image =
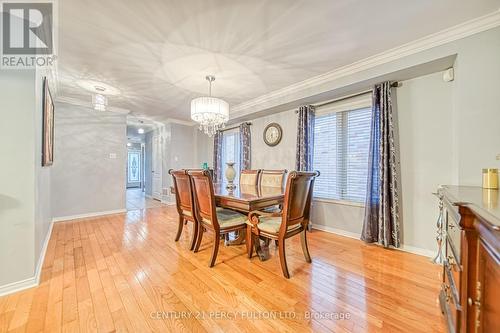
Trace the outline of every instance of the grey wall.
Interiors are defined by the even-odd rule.
[[[52,214],[54,218],[120,210],[125,209],[126,166],[127,139],[126,134],[126,115],[107,112],[97,112],[88,108],[61,103],[57,103],[55,144],[56,143],[55,155],[57,159],[52,171]],[[116,158],[110,158],[110,154],[116,154]]]
[[[252,120],[251,132],[252,138],[251,155],[252,163],[252,168],[263,169],[280,169],[295,170],[295,164],[296,141],[297,129],[297,117],[294,110],[283,112]],[[263,132],[266,126],[273,122],[278,123],[283,129],[283,134],[281,142],[276,146],[270,147],[263,141]]]
[[[0,293],[8,291],[8,284],[30,279],[30,284],[35,282],[37,272],[37,267],[41,266],[41,258],[43,246],[47,239],[51,221],[50,210],[50,187],[51,167],[41,168],[42,124],[42,77],[44,73],[32,70],[6,71],[0,70],[0,134],[2,138],[0,172],[0,231]]]
[[[431,194],[439,184],[481,185],[481,167],[499,167],[500,163],[494,159],[500,152],[500,132],[497,127],[500,122],[500,109],[498,101],[498,89],[500,85],[500,27],[462,39],[359,73],[341,78],[331,86],[339,86],[369,80],[382,75],[390,79],[390,73],[449,55],[456,55],[454,83],[446,83],[441,80],[441,72],[405,81],[397,91],[400,131],[402,176],[404,247],[423,253],[432,253],[435,249],[435,221],[437,214],[437,201]],[[294,168],[295,152],[296,116],[293,111],[287,111],[252,120],[252,168]],[[348,205],[316,200],[313,204],[313,224],[320,228],[357,237],[362,229],[363,205]],[[262,129],[270,122],[279,122],[284,130],[282,143],[272,149],[262,142]]]
[[[3,138],[0,153],[2,159],[0,177],[0,237],[0,286],[13,282],[23,280],[33,276],[35,263],[34,222],[35,214],[34,210],[35,186],[35,125],[34,120],[35,100],[34,96],[35,82],[35,71],[25,71],[0,71],[0,110],[2,118],[0,122],[0,132]]]
[[[436,73],[403,82],[403,86],[397,89],[398,111],[399,118],[402,192],[403,243],[408,246],[430,249],[435,248],[435,225],[438,212],[436,199],[432,194],[440,184],[451,184],[455,182],[451,172],[454,168],[453,151],[453,128],[449,125],[453,120],[452,95],[455,82],[443,82],[441,73]]]
[[[458,173],[459,183],[465,185],[481,185],[481,168],[500,168],[500,161],[496,160],[496,155],[500,153],[500,100],[499,96],[500,88],[500,27],[462,40],[457,43],[456,78],[453,96],[455,139],[457,150],[456,154],[459,168]]]
[[[435,246],[435,221],[437,206],[435,198],[431,195],[439,184],[452,182],[451,172],[452,164],[451,151],[446,149],[452,145],[452,129],[446,126],[452,120],[452,83],[442,82],[442,72],[403,82],[402,88],[397,88],[397,101],[399,113],[403,201],[404,246],[432,250]],[[294,110],[291,110],[252,120],[252,168],[268,168],[273,169],[286,168],[294,171],[296,145],[297,117]],[[356,237],[360,234],[364,216],[364,206],[360,204],[344,203],[318,199],[313,202],[312,219],[315,227]],[[272,122],[278,122],[283,128],[283,138],[279,146],[269,147],[263,141],[262,134],[265,126]]]
[[[53,84],[49,74],[37,69],[35,84],[35,115],[34,119],[35,123],[34,129],[36,145],[35,146],[35,206],[35,258],[38,259],[37,265],[41,270],[43,251],[43,246],[48,242],[49,230],[51,226],[52,218],[51,204],[52,200],[51,195],[51,191],[52,167],[41,167],[42,146],[43,116],[43,76],[47,75],[50,84]],[[55,92],[54,89],[51,89],[53,97]],[[54,112],[58,112],[56,108]]]
[[[171,177],[168,173],[169,169],[195,168],[200,166],[197,160],[197,141],[193,132],[193,126],[189,126],[173,123],[169,123],[147,133],[145,137],[146,161],[146,195],[152,195],[152,178],[151,180],[152,168],[151,158],[152,152],[152,139],[155,134],[160,137],[162,144],[161,156],[162,162],[162,185],[164,192],[162,200],[169,201],[173,199],[170,195],[168,190],[172,183]]]
[[[213,137],[208,136],[199,130],[197,126],[192,127],[195,144],[195,154],[194,161],[195,167],[201,167],[205,161],[208,163],[209,167],[213,167]]]

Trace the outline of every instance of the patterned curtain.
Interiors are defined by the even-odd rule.
[[[213,182],[217,182],[222,181],[222,150],[223,134],[221,131],[217,131],[214,137],[213,168],[214,166]]]
[[[298,131],[297,135],[296,158],[296,171],[312,171],[313,166],[314,134],[314,126],[315,118],[314,107],[310,105],[301,106],[298,111]]]
[[[240,150],[240,170],[249,170],[251,167],[251,138],[250,125],[245,122],[239,126]]]
[[[374,86],[372,98],[372,118],[367,191],[364,222],[361,239],[366,242],[371,243],[376,242],[385,247],[393,246],[400,247],[401,243],[399,198],[399,158],[398,153],[399,145],[397,131],[397,116],[396,107],[391,96],[391,82],[385,82]]]

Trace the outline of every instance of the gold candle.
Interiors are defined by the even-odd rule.
[[[498,169],[494,169],[488,168],[490,169],[484,169],[482,170],[483,180],[483,185],[482,187],[486,189],[498,189]]]

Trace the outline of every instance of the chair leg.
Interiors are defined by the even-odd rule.
[[[254,237],[252,231],[252,227],[248,225],[246,231],[246,246],[248,258],[252,258],[253,253],[254,241]]]
[[[280,261],[283,274],[286,278],[289,278],[290,277],[287,265],[285,251],[285,239],[279,239],[278,244]]]
[[[198,229],[199,227],[197,222],[193,222],[193,227],[192,238],[191,243],[190,250],[194,250],[195,247],[198,234]]]
[[[175,239],[175,241],[177,241],[179,240],[183,229],[184,221],[183,217],[181,216],[179,216],[178,228],[177,233]]]
[[[220,240],[220,234],[217,232],[215,232],[214,239],[212,255],[209,263],[209,267],[214,267],[218,252]]]
[[[303,252],[306,262],[311,263],[311,259],[308,247],[306,235],[306,230],[304,230],[301,234],[301,243]]]
[[[198,227],[198,234],[196,239],[196,243],[194,249],[194,251],[195,253],[199,251],[199,246],[200,248],[201,242],[203,237],[204,229],[203,225],[200,224]]]

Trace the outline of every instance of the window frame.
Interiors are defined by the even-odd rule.
[[[362,109],[372,108],[371,92],[367,92],[367,93],[343,99],[336,102],[335,101],[322,107],[317,108],[315,112],[316,117],[319,117],[336,113],[345,113]],[[313,201],[338,204],[357,207],[364,207],[366,202],[339,198],[339,199],[313,195]],[[343,137],[342,144],[347,145],[347,139],[348,131],[346,131],[347,127],[347,117],[337,118],[337,122],[342,122],[341,126],[342,130],[341,134],[336,134]],[[347,174],[345,174],[340,181],[346,185],[341,188],[342,191],[346,191],[347,185]],[[347,158],[343,158],[337,154],[337,161],[341,161],[343,163],[347,163]],[[343,166],[344,171],[348,169]],[[345,146],[342,151],[346,151]]]
[[[241,149],[239,139],[240,131],[238,128],[227,130],[222,133],[222,146],[221,150],[222,170],[221,169],[223,181],[225,182],[227,181],[225,177],[225,172],[227,168],[227,161],[224,161],[225,154],[225,139],[229,135],[234,136],[235,141],[234,144],[235,154],[234,165],[235,173],[236,171],[235,182],[237,183],[239,182],[239,178],[241,171],[240,161]]]

